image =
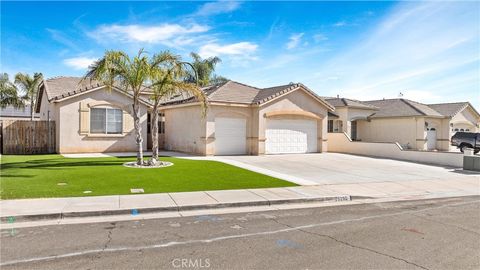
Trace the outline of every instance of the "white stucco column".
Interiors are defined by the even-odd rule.
[[[318,152],[327,152],[328,150],[328,117],[326,116],[320,120],[317,120],[317,135],[318,139],[317,142],[317,146]]]
[[[450,124],[450,118],[446,118],[448,119],[442,119],[441,122],[439,129],[437,129],[437,142],[438,150],[444,151],[448,151],[450,148],[450,139],[452,135]]]

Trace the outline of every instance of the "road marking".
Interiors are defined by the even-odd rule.
[[[344,223],[361,221],[379,218],[397,216],[407,214],[417,213],[445,208],[479,203],[480,199],[475,201],[458,203],[445,205],[417,210],[411,210],[388,214],[374,215],[357,218],[340,220],[321,223],[311,224],[270,231],[223,236],[214,238],[206,239],[192,240],[180,242],[174,241],[162,244],[134,247],[124,247],[101,249],[95,249],[78,252],[68,253],[57,255],[18,260],[7,261],[0,263],[0,266],[14,265],[14,264],[52,260],[80,256],[98,253],[107,252],[136,251],[149,249],[164,248],[174,246],[216,242],[224,240],[243,238],[255,236],[268,235],[294,231],[322,226],[342,224]]]

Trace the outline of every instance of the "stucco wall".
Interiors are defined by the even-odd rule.
[[[44,90],[41,98],[40,111],[40,120],[48,120],[48,117],[50,117],[50,120],[55,121],[56,119],[56,112],[55,107],[56,105],[57,104],[48,102],[46,92]]]
[[[137,146],[135,140],[135,132],[132,128],[127,134],[99,137],[95,134],[80,134],[80,102],[87,104],[94,104],[99,103],[112,105],[111,107],[119,107],[131,114],[132,110],[131,105],[132,100],[128,97],[115,91],[108,92],[105,90],[99,90],[74,97],[60,102],[55,105],[56,109],[55,113],[57,128],[57,151],[61,153],[104,152],[114,152],[137,151]],[[147,142],[147,107],[144,105],[140,105],[141,125],[144,151],[146,150]]]
[[[395,143],[379,143],[351,141],[347,135],[343,133],[329,133],[329,152],[335,152],[371,156],[380,157],[403,160],[446,166],[459,167],[463,167],[463,155],[459,153],[444,152],[422,151],[402,150],[401,146]]]
[[[205,118],[203,118],[200,106],[195,106],[177,107],[164,110],[165,116],[165,131],[164,146],[166,150],[177,151],[205,155]]]
[[[405,147],[416,148],[416,140],[417,122],[415,118],[381,118],[379,119],[371,119],[370,121],[364,120],[358,120],[357,125],[358,135],[356,139],[367,142],[396,142]]]

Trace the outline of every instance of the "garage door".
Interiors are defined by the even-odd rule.
[[[235,155],[246,154],[246,119],[236,118],[215,118],[215,155]]]
[[[297,153],[317,152],[317,124],[315,120],[267,120],[266,137],[266,154]]]

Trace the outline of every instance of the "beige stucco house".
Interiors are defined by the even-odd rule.
[[[80,77],[56,77],[42,82],[39,87],[36,111],[40,116],[40,120],[47,120],[54,121],[56,129],[56,152],[61,153],[113,152],[136,151],[135,134],[133,127],[133,121],[131,103],[131,95],[117,88],[108,91],[106,87],[95,82],[86,81],[82,82]],[[147,148],[147,113],[150,106],[147,100],[142,100],[140,110],[143,141],[143,147]]]
[[[406,99],[387,99],[367,101],[361,101],[342,98],[324,98],[330,103],[336,107],[335,115],[329,116],[329,132],[345,132],[354,140],[370,142],[397,142],[406,149],[429,150],[440,150],[445,151],[452,150],[450,139],[455,132],[462,131],[479,132],[480,115],[469,102],[433,104],[424,104]]]
[[[303,84],[292,84],[262,89],[231,81],[223,84],[204,88],[209,104],[208,110],[203,114],[200,104],[192,97],[180,95],[173,96],[165,100],[161,109],[160,146],[170,150],[205,155],[268,154],[322,152],[327,151],[327,114],[335,109]],[[56,131],[56,150],[60,153],[136,151],[136,147],[130,106],[132,96],[118,88],[107,91],[106,87],[95,82],[85,81],[75,77],[57,77],[44,81],[40,86],[36,111],[42,120],[55,121]],[[144,96],[141,102],[141,123],[145,149],[149,148],[149,116],[152,112],[148,96]]]
[[[205,116],[201,117],[201,105],[191,97],[174,97],[170,100],[166,101],[162,110],[165,117],[165,149],[170,150],[194,153],[202,155],[230,155],[247,154],[251,155],[293,153],[322,152],[327,151],[327,113],[335,109],[303,84],[291,84],[262,89],[235,82],[229,81],[223,84],[205,88],[209,106]]]

